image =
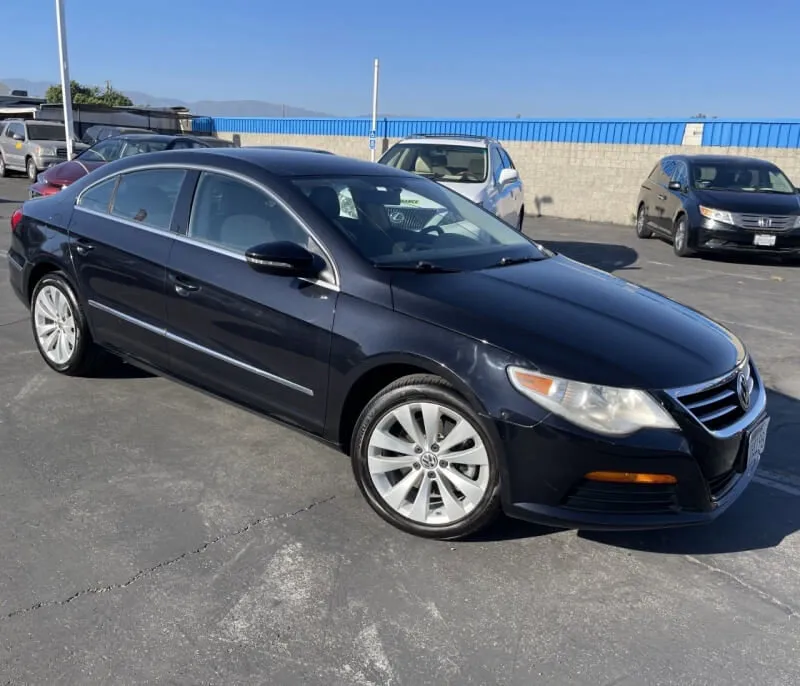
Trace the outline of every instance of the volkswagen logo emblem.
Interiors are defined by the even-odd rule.
[[[741,371],[737,377],[737,381],[736,385],[738,398],[741,406],[745,411],[749,409],[751,401],[751,395],[753,387],[753,381],[748,371]]]
[[[390,221],[395,224],[399,224],[403,222],[405,218],[403,213],[399,210],[395,210],[389,213],[389,217]]]

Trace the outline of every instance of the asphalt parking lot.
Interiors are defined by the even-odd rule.
[[[35,350],[26,313],[7,286],[8,217],[24,195],[24,179],[0,179],[0,528],[0,684],[392,684],[616,684],[797,684],[800,678],[800,360],[800,267],[761,262],[679,259],[665,242],[636,240],[633,229],[548,219],[529,219],[525,231],[556,250],[662,292],[725,323],[748,343],[771,390],[772,423],[766,452],[756,481],[723,518],[708,527],[665,532],[602,534],[550,530],[504,520],[478,541],[443,543],[415,539],[386,526],[360,498],[345,456],[289,429],[175,383],[120,366],[103,379],[67,379],[49,371]]]

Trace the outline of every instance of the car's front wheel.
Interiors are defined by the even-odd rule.
[[[66,375],[74,376],[87,374],[96,368],[101,354],[91,337],[85,317],[70,285],[61,272],[51,272],[43,277],[34,288],[31,303],[31,321],[36,345],[45,362],[54,370]]]
[[[483,528],[492,521],[500,509],[498,456],[496,447],[473,409],[441,378],[425,375],[412,375],[394,382],[374,397],[363,411],[357,423],[351,452],[354,475],[365,498],[380,516],[402,530],[420,536],[445,539],[463,538]]]
[[[692,255],[693,251],[689,246],[689,232],[688,221],[685,215],[681,215],[675,223],[675,227],[673,233],[673,248],[676,255],[680,257],[688,257]]]
[[[2,153],[0,153],[0,178],[6,177],[7,173],[6,165],[4,159],[2,155]]]
[[[28,158],[26,166],[27,174],[28,178],[33,182],[36,181],[37,176],[38,172],[36,165],[33,158]]]
[[[636,234],[641,239],[650,239],[653,235],[652,230],[647,227],[647,215],[645,205],[641,204],[637,212],[636,221]]]

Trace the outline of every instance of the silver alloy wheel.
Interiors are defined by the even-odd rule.
[[[374,486],[383,501],[397,513],[415,522],[428,525],[453,524],[467,517],[484,500],[490,480],[490,464],[486,448],[479,433],[470,421],[454,410],[438,403],[421,401],[407,403],[394,408],[381,418],[371,433],[367,448],[367,466]]]
[[[34,324],[37,338],[41,349],[45,356],[54,364],[58,366],[67,364],[73,355],[77,341],[77,335],[74,316],[69,300],[61,290],[53,286],[49,285],[41,289],[37,296],[34,306]]]

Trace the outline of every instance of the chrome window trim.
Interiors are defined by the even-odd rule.
[[[290,215],[318,246],[329,263],[333,274],[334,284],[318,280],[311,280],[311,282],[326,287],[334,286],[333,290],[339,291],[341,282],[341,275],[337,264],[327,247],[301,217],[287,203],[277,196],[267,186],[240,173],[205,164],[191,163],[186,164],[174,163],[159,163],[157,164],[142,164],[109,174],[99,179],[80,191],[74,200],[74,207],[83,211],[87,211],[80,206],[80,202],[84,194],[94,187],[111,178],[136,171],[163,169],[178,169],[221,174],[235,179],[252,186],[264,193]],[[182,236],[171,231],[167,233],[178,239],[183,239],[192,244],[208,248],[209,244],[186,236]],[[244,255],[230,250],[214,246],[214,251],[219,253],[244,259]],[[93,214],[118,221],[124,221],[114,215],[93,212]],[[133,222],[126,222],[135,227],[156,230]]]
[[[172,333],[165,328],[158,327],[116,310],[92,299],[87,302],[89,306],[111,315],[133,325],[138,326],[150,332],[229,364],[309,396],[314,397],[313,390],[294,382],[242,361],[219,352]]]

